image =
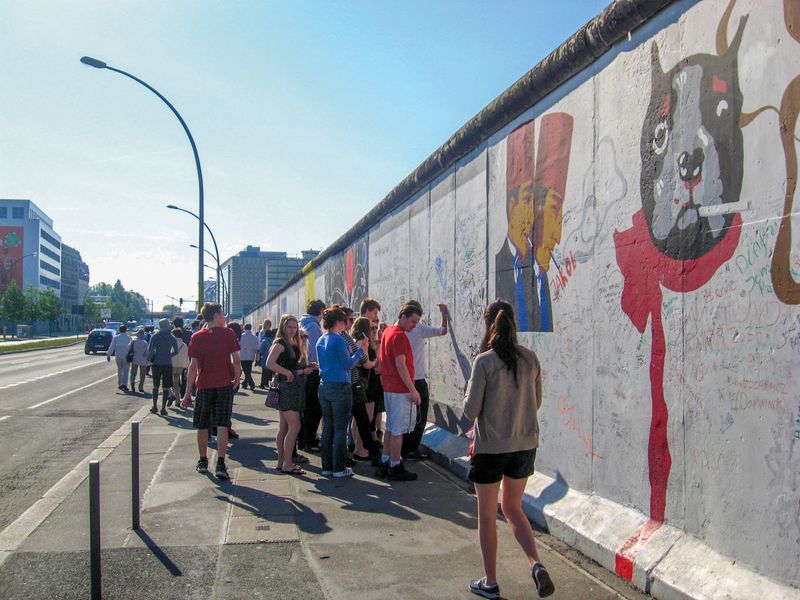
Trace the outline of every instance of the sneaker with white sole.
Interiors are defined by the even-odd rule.
[[[215,474],[215,478],[222,480],[231,480],[229,475],[225,464],[218,462],[216,467]]]
[[[545,597],[550,596],[554,591],[554,585],[545,567],[540,562],[536,562],[531,569],[531,575],[535,583],[539,597]]]
[[[345,469],[341,471],[335,472],[333,473],[333,477],[336,478],[341,478],[352,477],[354,474],[353,470],[349,467],[345,467]]]
[[[491,599],[496,599],[500,598],[500,592],[499,585],[495,584],[490,586],[486,584],[486,578],[485,577],[471,582],[468,589],[474,594]]]
[[[199,473],[204,474],[208,472],[208,459],[202,456],[198,461],[196,467],[196,471]]]
[[[331,470],[322,470],[321,473],[322,476],[330,477],[333,476],[333,471]]]

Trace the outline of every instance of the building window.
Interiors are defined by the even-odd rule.
[[[42,244],[40,244],[40,250],[42,254],[56,261],[60,262],[60,258],[59,255]]]
[[[4,218],[2,219],[8,218],[8,211],[7,207],[0,207],[0,218]]]
[[[24,217],[24,207],[12,207],[12,218],[17,219],[23,219]]]
[[[40,283],[58,290],[60,290],[61,286],[60,282],[56,280],[47,277],[43,275],[40,275]]]
[[[60,270],[56,267],[44,261],[40,260],[40,267],[45,270],[56,275],[60,276]]]
[[[59,241],[53,236],[43,229],[42,228],[41,233],[42,238],[49,242],[51,244],[58,249],[60,249],[61,245]]]

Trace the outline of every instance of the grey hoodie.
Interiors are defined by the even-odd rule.
[[[178,347],[177,340],[168,329],[161,329],[153,335],[148,346],[148,355],[153,365],[172,366],[172,356],[178,353]]]
[[[318,362],[317,356],[316,343],[323,333],[317,317],[306,314],[301,316],[300,325],[308,334],[308,341],[307,350],[308,362]]]

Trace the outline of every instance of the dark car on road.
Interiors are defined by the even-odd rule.
[[[95,354],[99,351],[103,351],[107,352],[115,333],[115,331],[111,329],[93,329],[88,336],[85,343],[85,354]]]

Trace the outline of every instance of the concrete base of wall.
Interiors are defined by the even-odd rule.
[[[623,548],[635,548],[636,552],[630,577],[634,585],[658,599],[669,600],[706,600],[768,598],[776,600],[797,600],[800,596],[800,590],[765,577],[718,553],[699,540],[677,528],[659,524],[644,542],[635,541],[642,531],[648,531],[649,519],[640,512],[597,496],[570,489],[557,473],[556,479],[536,472],[529,480],[523,500],[524,510],[530,519],[611,571],[619,574],[620,556]],[[422,441],[436,462],[445,466],[455,474],[466,479],[469,467],[468,440],[432,424],[428,424]]]

